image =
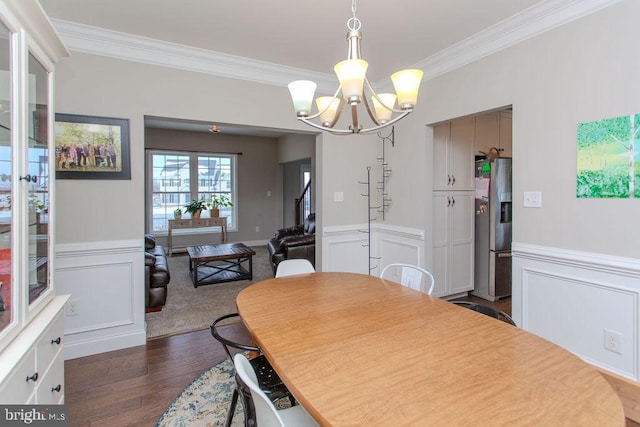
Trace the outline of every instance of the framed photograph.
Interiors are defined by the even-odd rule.
[[[129,119],[90,116],[56,113],[54,131],[55,139],[55,164],[56,178],[63,179],[130,179]]]

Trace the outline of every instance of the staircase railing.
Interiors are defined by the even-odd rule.
[[[304,218],[306,218],[310,213],[311,192],[310,190],[311,180],[309,180],[303,190],[299,198],[295,198],[295,224],[301,224]]]

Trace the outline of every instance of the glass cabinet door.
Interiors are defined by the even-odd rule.
[[[49,286],[50,265],[49,260],[49,232],[48,228],[49,216],[49,153],[48,144],[49,90],[48,86],[49,74],[43,65],[30,53],[28,63],[27,98],[28,96],[28,142],[27,146],[28,154],[27,158],[28,164],[26,180],[28,181],[28,192],[27,196],[28,210],[28,300],[31,305]]]
[[[12,273],[13,264],[12,259],[12,242],[13,238],[12,227],[13,216],[12,201],[12,159],[13,153],[11,142],[11,121],[12,117],[11,110],[11,34],[6,26],[0,23],[0,333],[16,320],[16,297],[14,279]]]

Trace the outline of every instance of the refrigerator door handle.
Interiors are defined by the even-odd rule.
[[[498,252],[497,255],[498,258],[511,258],[512,256],[511,252]]]

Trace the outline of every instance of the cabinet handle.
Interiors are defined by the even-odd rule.
[[[455,182],[456,180],[454,175],[450,175],[452,176],[452,185],[455,185]]]
[[[51,343],[52,344],[58,344],[58,346],[61,342],[61,338],[59,337],[54,340],[52,338]]]
[[[51,392],[60,392],[62,388],[60,383],[55,387],[53,387],[51,388]]]
[[[451,199],[451,206],[455,205],[455,199],[453,196]]]
[[[36,183],[37,181],[37,177],[36,175],[32,175],[28,174],[24,176],[20,176],[19,179],[20,181],[25,180],[28,182],[31,182]]]
[[[32,381],[36,382],[38,378],[38,374],[36,371],[33,375],[25,377],[27,382],[31,380]]]
[[[450,185],[451,183],[451,176],[452,175],[448,174],[447,175],[448,180],[447,185]]]

